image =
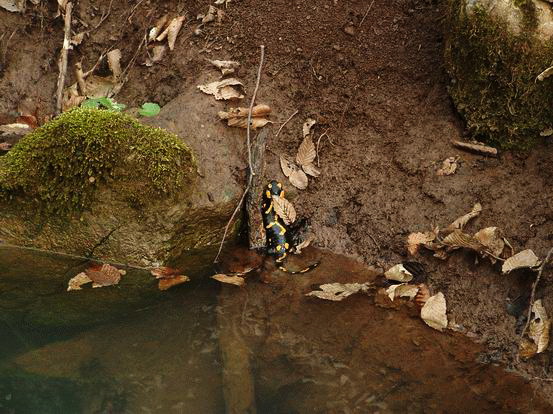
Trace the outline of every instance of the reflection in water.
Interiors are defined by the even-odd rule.
[[[291,276],[273,270],[272,260],[266,263],[267,269],[250,275],[244,289],[226,285],[222,290],[216,282],[206,279],[179,286],[161,295],[155,289],[155,281],[147,274],[134,274],[119,286],[66,293],[66,284],[80,264],[65,258],[45,255],[18,255],[0,248],[0,413],[255,413],[361,413],[478,412],[551,412],[551,407],[539,399],[523,380],[496,367],[482,365],[476,362],[480,348],[462,336],[433,331],[412,315],[408,305],[399,311],[374,307],[372,297],[357,294],[340,303],[328,303],[303,296],[315,284],[330,282],[364,282],[376,279],[376,273],[345,258],[312,249],[300,258],[290,258],[290,266],[300,266],[323,256],[321,268],[302,276]],[[71,316],[64,328],[64,315],[57,315],[50,308],[67,311]]]

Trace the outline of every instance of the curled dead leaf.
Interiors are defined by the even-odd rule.
[[[442,243],[452,249],[465,248],[479,252],[485,251],[485,247],[477,240],[474,237],[459,230],[456,230],[452,232],[442,240]]]
[[[245,97],[238,88],[242,88],[243,86],[242,82],[235,78],[231,78],[218,81],[212,82],[202,85],[197,86],[201,91],[207,94],[214,95],[215,99],[219,100],[241,99]]]
[[[229,111],[219,111],[218,115],[220,119],[245,118],[249,117],[248,116],[249,108],[243,107],[236,108],[230,108]],[[259,104],[252,108],[252,117],[262,117],[267,115],[271,113],[271,108],[267,105],[263,104]]]
[[[553,75],[553,66],[552,66],[550,67],[549,67],[543,71],[537,76],[537,80],[542,81],[547,78]]]
[[[173,19],[166,29],[168,33],[167,35],[168,41],[168,45],[170,50],[174,50],[175,45],[177,36],[181,29],[185,19],[185,16],[180,16]]]
[[[439,292],[435,295],[430,297],[426,302],[421,309],[421,317],[426,324],[431,327],[439,331],[441,331],[446,328],[448,324],[446,312],[447,310],[445,297],[442,292]]]
[[[230,118],[227,122],[227,126],[234,127],[247,128],[247,118]],[[250,128],[255,129],[260,128],[264,126],[268,123],[272,122],[262,117],[252,117],[251,120]]]
[[[163,30],[167,23],[169,19],[169,16],[167,13],[156,21],[155,26],[149,31],[148,38],[149,42],[154,41]]]
[[[304,138],[307,136],[311,135],[311,131],[312,127],[316,124],[316,121],[314,119],[308,118],[304,124],[303,125],[303,136]]]
[[[327,284],[319,285],[319,290],[309,292],[305,296],[315,297],[326,300],[335,301],[340,301],[356,293],[361,292],[366,292],[372,287],[372,283],[348,283],[344,284],[338,283],[331,283]]]
[[[174,286],[179,285],[186,282],[190,280],[187,276],[183,275],[179,275],[174,277],[169,278],[165,278],[159,279],[158,284],[158,288],[160,291],[164,291],[169,289],[173,287]]]
[[[235,275],[217,274],[211,277],[214,279],[222,283],[230,284],[238,286],[242,286],[245,284],[245,280],[243,277]]]
[[[537,354],[537,344],[533,341],[530,340],[526,338],[523,338],[520,343],[519,348],[519,356],[524,360],[530,359],[531,358]]]
[[[437,175],[440,176],[446,176],[451,175],[455,173],[458,166],[457,161],[458,163],[459,157],[447,157],[443,162],[441,168],[437,171]]]
[[[273,207],[277,215],[283,220],[286,225],[289,225],[295,222],[296,218],[296,212],[294,207],[292,203],[288,200],[286,198],[273,195],[272,198],[273,203]]]
[[[422,245],[425,246],[433,242],[437,238],[436,233],[430,231],[428,232],[421,232],[413,233],[409,234],[407,241],[407,248],[408,252],[412,255],[416,255],[420,246]]]
[[[384,273],[386,279],[391,280],[402,282],[410,282],[413,278],[413,274],[410,272],[400,263],[395,265],[389,269]]]
[[[546,350],[549,344],[549,339],[551,323],[549,319],[546,311],[542,304],[541,299],[535,301],[532,308],[532,319],[529,326],[529,332],[528,336],[536,343],[537,347],[536,353],[540,353]]]
[[[211,60],[210,59],[210,63],[216,67],[221,71],[223,77],[232,74],[237,70],[240,65],[240,63],[236,61]]]
[[[500,230],[496,227],[487,227],[475,233],[474,238],[485,247],[487,252],[491,253],[493,256],[500,257],[503,253],[505,246],[505,242]],[[495,259],[492,257],[490,257],[494,263],[495,263]]]
[[[473,207],[473,209],[468,213],[460,217],[450,224],[447,229],[450,230],[462,230],[465,225],[472,219],[476,217],[481,213],[482,209],[482,207],[480,203],[476,203]]]
[[[532,250],[528,249],[516,254],[512,256],[505,261],[502,266],[502,273],[505,274],[517,269],[526,268],[534,269],[540,266],[541,262]]]

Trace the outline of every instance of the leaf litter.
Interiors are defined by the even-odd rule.
[[[445,297],[442,292],[438,292],[437,294],[432,296],[427,299],[421,310],[420,316],[427,325],[439,331],[441,331],[447,327],[448,323],[446,312],[447,308],[446,305],[446,301]]]
[[[189,281],[191,279],[187,276],[183,275],[181,270],[169,267],[163,266],[151,270],[151,275],[158,279],[158,290],[163,291],[170,289],[171,287],[176,286]]]
[[[524,359],[528,359],[539,353],[545,352],[549,344],[551,322],[544,307],[543,307],[541,299],[535,301],[532,307],[532,315],[528,331],[528,338],[525,337],[521,342],[519,348],[519,355]]]
[[[319,286],[319,290],[314,290],[304,295],[321,299],[333,301],[340,301],[358,292],[366,293],[373,287],[373,283],[348,283],[344,284],[338,283],[331,283],[327,284],[323,284]]]
[[[243,85],[241,81],[235,78],[229,78],[220,81],[216,81],[201,85],[198,85],[198,88],[203,92],[210,95],[214,96],[216,100],[220,100],[243,99],[244,97],[241,91],[243,90]]]
[[[89,266],[85,271],[78,274],[70,280],[69,279],[67,291],[78,290],[82,290],[82,286],[92,282],[92,287],[94,288],[117,285],[120,281],[122,276],[126,274],[125,270],[118,269],[110,264],[98,264]]]
[[[221,111],[217,114],[221,120],[227,120],[227,126],[234,127],[247,128],[247,120],[249,113],[249,108],[241,107],[236,108],[231,108],[227,111]],[[271,109],[268,105],[260,104],[253,107],[250,127],[254,129],[262,127],[271,122],[266,117],[271,113]]]

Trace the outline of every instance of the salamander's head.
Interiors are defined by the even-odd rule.
[[[268,194],[278,196],[282,194],[283,188],[282,184],[276,181],[277,180],[272,180],[267,186],[267,192]]]

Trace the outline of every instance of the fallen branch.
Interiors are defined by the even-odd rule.
[[[523,330],[520,336],[521,340],[524,336],[528,328],[530,323],[532,310],[535,300],[535,294],[537,286],[541,278],[543,272],[553,253],[553,248],[551,248],[548,253],[545,259],[542,263],[539,269],[538,274],[532,286],[529,306],[527,314],[527,320]]]
[[[67,69],[68,52],[70,48],[71,32],[71,25],[72,3],[68,2],[65,8],[64,29],[64,39],[60,57],[59,68],[59,75],[57,85],[57,98],[56,109],[58,115],[62,112],[63,96],[63,91],[65,82],[65,78]]]
[[[249,107],[247,127],[247,145],[249,169],[249,173],[248,182],[239,202],[225,227],[223,237],[220,243],[219,250],[213,262],[216,263],[222,250],[228,231],[237,213],[238,213],[251,186],[254,175],[252,161],[252,157],[250,131],[252,112],[256,97],[259,88],[264,58],[264,45],[260,45],[261,52],[260,63],[258,68],[256,84]]]
[[[463,150],[476,153],[487,156],[497,157],[499,151],[495,148],[491,147],[478,143],[470,143],[459,141],[453,141],[452,144],[456,147]]]
[[[284,126],[297,114],[299,113],[299,110],[296,110],[279,128],[276,134],[275,133],[275,137],[276,139],[279,135]]]

